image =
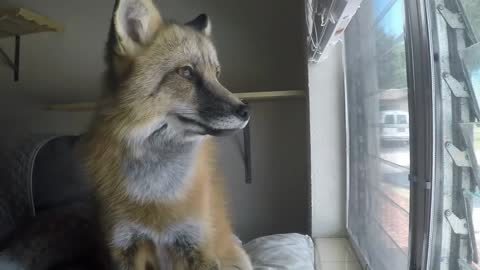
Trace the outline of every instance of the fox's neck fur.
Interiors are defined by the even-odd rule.
[[[128,145],[130,153],[123,157],[121,170],[125,177],[127,193],[135,199],[143,201],[148,200],[174,199],[180,197],[191,176],[196,150],[199,142],[182,142],[175,138],[171,138],[166,134],[168,127],[156,131],[144,140],[140,142]]]
[[[97,163],[112,168],[96,168],[92,171],[117,174],[118,183],[129,198],[139,202],[170,201],[182,198],[191,178],[195,161],[198,157],[197,150],[202,142],[201,139],[186,141],[179,136],[175,136],[168,126],[161,126],[156,129],[151,129],[149,133],[131,139],[131,134],[123,136],[111,131],[115,124],[111,122],[105,126],[93,128],[87,140],[97,156],[91,160],[97,159]],[[112,157],[112,153],[115,161],[105,160],[98,162],[98,158]],[[105,152],[111,152],[107,156]]]

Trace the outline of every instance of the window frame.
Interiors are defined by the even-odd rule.
[[[436,128],[435,118],[436,112],[436,103],[434,91],[434,65],[431,33],[429,28],[431,15],[427,0],[405,0],[405,19],[407,66],[408,93],[410,116],[410,174],[410,240],[409,269],[428,269],[428,259],[431,227],[432,203],[432,181],[435,177],[434,157],[437,151],[435,134]]]
[[[451,8],[455,5],[459,8],[458,12],[462,11],[457,0],[421,0],[425,3],[426,25],[425,34],[429,34],[429,42],[431,50],[428,55],[434,57],[431,68],[432,89],[428,92],[433,94],[433,141],[429,143],[434,147],[431,163],[434,169],[431,186],[430,196],[423,199],[430,203],[430,207],[425,207],[425,213],[429,211],[429,227],[424,229],[414,228],[419,234],[424,232],[425,251],[422,258],[424,263],[420,269],[451,269],[453,263],[462,269],[461,261],[469,257],[469,237],[463,237],[455,233],[448,220],[448,210],[460,216],[465,215],[465,220],[469,220],[463,196],[459,195],[464,190],[470,190],[473,176],[470,168],[457,166],[448,151],[448,144],[450,143],[463,149],[464,144],[459,123],[470,122],[472,118],[471,109],[473,105],[470,101],[471,97],[455,96],[445,79],[444,74],[450,74],[458,80],[464,80],[460,54],[460,50],[466,47],[466,29],[456,29],[449,24],[442,10]],[[434,260],[439,258],[448,258],[448,260]],[[413,252],[411,256],[421,256]],[[422,53],[427,54],[427,50]]]

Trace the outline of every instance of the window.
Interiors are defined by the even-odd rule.
[[[408,120],[407,115],[398,115],[397,118],[397,123],[400,124],[408,124],[407,120],[407,118]]]
[[[404,31],[404,0],[364,0],[360,8],[350,24],[345,35],[346,68],[349,129],[349,181],[348,222],[347,226],[351,239],[361,252],[371,269],[408,270],[410,192],[409,175],[410,171],[409,128],[408,124],[409,112],[408,100],[406,54]]]
[[[437,81],[435,91],[438,100],[436,117],[438,125],[435,132],[439,148],[435,163],[437,174],[433,182],[433,212],[429,264],[431,269],[447,270],[480,269],[479,256],[478,252],[480,239],[480,203],[478,163],[480,156],[480,131],[478,123],[471,123],[478,121],[480,115],[478,107],[480,70],[480,46],[478,42],[480,21],[480,2],[476,0],[436,0],[432,2],[430,13],[436,15],[431,18],[433,46],[438,54],[439,61],[435,61],[435,70],[434,74]],[[462,18],[458,21],[452,20],[451,14],[457,14]]]
[[[348,230],[353,243],[371,270],[389,269],[480,270],[480,58],[480,0],[365,0],[345,35],[347,98],[348,104],[349,144]]]
[[[384,124],[394,124],[395,122],[395,116],[392,114],[386,114],[384,118]]]

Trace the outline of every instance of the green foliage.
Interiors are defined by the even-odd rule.
[[[381,28],[377,28],[375,32],[376,34],[376,60],[378,80],[378,85],[379,89],[405,88],[407,87],[406,66],[406,59],[405,46],[403,36],[399,37],[395,37],[387,34]]]
[[[459,2],[461,2],[465,11],[467,18],[467,19],[472,27],[474,32],[477,37],[480,37],[480,1],[476,0],[462,0]]]

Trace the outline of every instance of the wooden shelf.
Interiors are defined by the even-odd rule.
[[[9,9],[0,9],[0,38],[12,36],[17,36],[41,32],[59,32],[63,31],[63,26],[59,23],[46,17],[24,8],[13,8]]]
[[[248,102],[263,101],[280,99],[295,98],[301,98],[305,97],[305,90],[285,90],[283,91],[274,91],[252,92],[247,92],[233,93],[240,99]],[[47,110],[58,111],[68,111],[73,112],[90,111],[94,110],[96,106],[95,102],[80,102],[78,103],[55,104],[47,106]]]
[[[20,37],[23,35],[42,32],[58,32],[63,31],[63,26],[60,24],[46,17],[24,8],[0,9],[0,38],[15,37],[15,51],[13,61],[0,47],[0,56],[14,72],[14,81],[19,81],[20,51]]]
[[[251,102],[256,101],[269,100],[276,99],[293,98],[298,97],[296,98],[305,97],[305,91],[303,90],[284,90],[282,91],[271,91],[249,92],[244,92],[234,93],[238,98],[242,100]]]

